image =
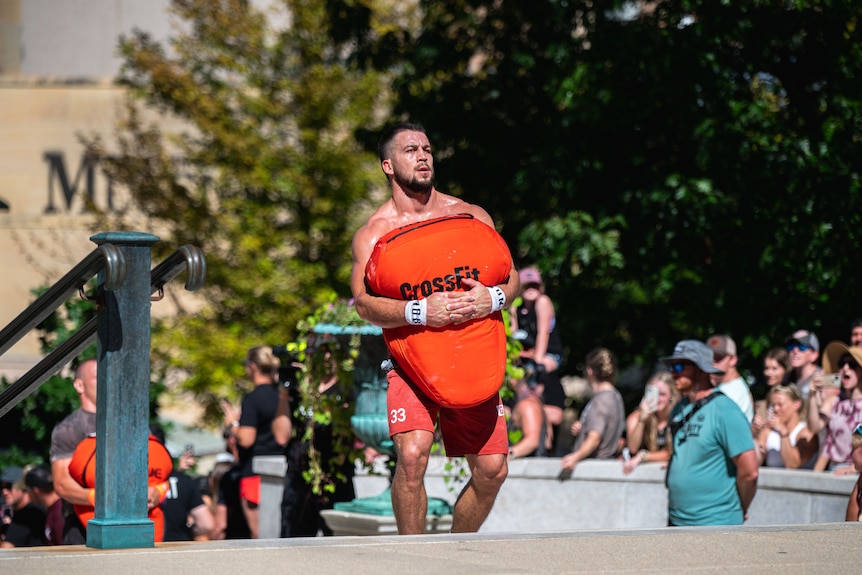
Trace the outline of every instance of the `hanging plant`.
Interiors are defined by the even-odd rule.
[[[297,340],[286,345],[290,361],[296,362],[298,369],[297,385],[298,395],[294,404],[294,421],[302,429],[300,439],[307,447],[307,467],[303,472],[304,478],[317,495],[334,492],[336,483],[345,479],[336,472],[346,461],[363,460],[360,450],[365,446],[356,440],[356,432],[350,425],[359,391],[354,384],[359,369],[361,381],[365,384],[379,376],[379,365],[387,356],[382,337],[382,330],[361,318],[356,310],[353,299],[339,299],[321,306],[312,314],[297,324]],[[511,337],[508,313],[503,313],[507,336],[507,363],[501,391],[505,397],[512,393],[511,383],[523,376],[523,369],[518,366],[517,358],[522,346]],[[333,363],[344,395],[333,396],[319,393],[318,386],[328,374],[328,370]],[[330,429],[333,437],[334,451],[330,461],[324,461],[321,452],[315,445],[315,434],[323,429]],[[386,414],[384,405],[380,414],[385,423]],[[443,453],[439,445],[434,453]],[[385,452],[379,445],[369,445]]]
[[[298,436],[294,439],[302,442],[305,449],[303,477],[317,495],[335,492],[336,484],[346,480],[341,471],[346,462],[353,462],[360,454],[351,423],[355,403],[354,374],[364,337],[378,338],[383,331],[360,318],[351,300],[340,299],[321,306],[311,315],[297,323],[297,340],[286,345],[287,359],[297,367],[296,390],[293,394],[293,420]],[[320,393],[319,384],[332,374],[333,366],[337,380],[338,392],[334,394]],[[330,435],[333,449],[329,462],[325,460],[315,436],[324,432],[328,444]]]

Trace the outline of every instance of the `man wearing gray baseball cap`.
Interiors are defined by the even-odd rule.
[[[715,376],[716,387],[736,403],[745,415],[750,426],[754,417],[753,400],[748,383],[740,374],[737,369],[738,356],[736,343],[730,336],[717,334],[708,338],[705,343],[713,352],[713,366],[725,373]]]
[[[823,372],[816,364],[819,357],[819,340],[815,333],[802,329],[796,331],[785,340],[785,345],[788,352],[792,369],[786,374],[784,384],[796,383],[803,395],[803,399],[807,401],[810,394],[811,384],[815,376]]]
[[[660,358],[673,375],[675,386],[684,399],[674,407],[670,420],[673,437],[673,449],[667,472],[668,504],[668,523],[673,526],[710,525],[741,525],[747,517],[748,508],[757,491],[758,463],[750,430],[744,415],[732,400],[714,388],[710,375],[724,373],[713,365],[713,350],[699,340],[682,340],[676,344],[672,355]]]

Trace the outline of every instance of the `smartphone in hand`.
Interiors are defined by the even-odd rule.
[[[827,374],[823,376],[824,384],[826,387],[839,388],[841,387],[841,373],[836,373],[834,374]]]
[[[645,392],[645,401],[650,407],[653,412],[657,411],[658,407],[659,391],[658,387],[654,385],[647,385]]]

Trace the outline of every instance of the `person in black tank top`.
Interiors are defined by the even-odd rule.
[[[258,538],[260,476],[255,474],[252,469],[252,461],[255,456],[283,455],[284,446],[278,443],[272,431],[272,423],[276,415],[276,409],[279,402],[279,392],[274,383],[280,363],[269,346],[257,346],[249,350],[243,363],[245,367],[247,379],[254,384],[254,389],[243,397],[240,410],[225,401],[222,402],[225,426],[236,439],[239,458],[239,490],[241,506],[249,527],[251,538]]]
[[[519,271],[521,286],[521,303],[512,308],[511,316],[513,337],[522,343],[521,359],[528,371],[528,375],[544,386],[542,398],[546,418],[554,429],[554,436],[558,437],[557,428],[562,421],[566,397],[559,378],[559,371],[563,357],[563,346],[555,325],[556,319],[553,301],[544,292],[544,284],[539,271],[534,267],[527,267]]]

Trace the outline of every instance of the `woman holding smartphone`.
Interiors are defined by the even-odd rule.
[[[678,393],[673,383],[673,378],[668,371],[658,371],[648,380],[643,398],[638,408],[627,417],[626,424],[627,449],[630,456],[624,459],[623,473],[629,474],[640,464],[647,461],[665,462],[670,459],[672,448],[672,439],[668,423],[671,411],[678,398]]]
[[[823,370],[826,375],[812,381],[813,387],[808,422],[812,431],[818,433],[822,428],[827,431],[821,454],[814,468],[815,471],[829,470],[841,475],[853,473],[851,436],[854,430],[862,420],[862,347],[849,347],[839,341],[833,341],[826,347],[823,358]],[[837,374],[840,379],[840,391],[837,396],[824,385],[829,379],[829,374]]]

